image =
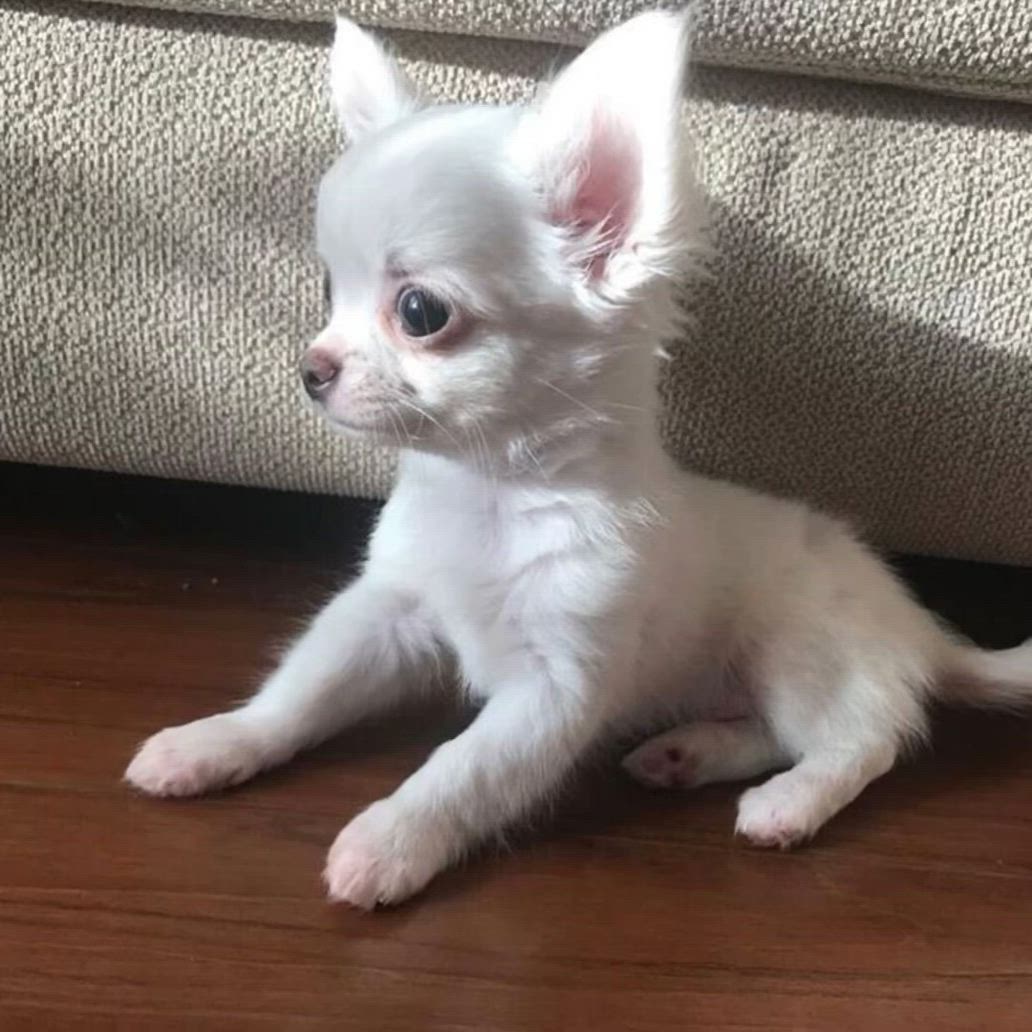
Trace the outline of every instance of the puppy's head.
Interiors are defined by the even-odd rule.
[[[510,449],[610,417],[604,406],[626,385],[648,384],[652,347],[671,327],[670,279],[683,272],[699,245],[699,199],[691,179],[679,122],[686,36],[683,17],[660,13],[643,15],[601,37],[560,74],[540,101],[528,109],[424,105],[396,63],[372,37],[348,21],[339,20],[329,64],[332,102],[350,144],[321,182],[317,208],[317,247],[326,271],[327,324],[301,359],[304,388],[333,423],[348,432],[448,453],[469,447]]]

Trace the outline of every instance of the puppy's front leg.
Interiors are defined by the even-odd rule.
[[[391,796],[372,805],[343,829],[330,850],[324,876],[330,898],[364,908],[400,901],[422,889],[435,875],[458,859],[470,846],[511,824],[552,793],[600,731],[605,719],[601,699],[587,682],[558,684],[549,674],[535,673],[501,686],[467,730],[438,748],[426,763]]]
[[[423,683],[415,673],[418,660],[435,647],[433,629],[417,597],[401,588],[380,582],[368,573],[331,601],[287,653],[282,663],[250,701],[238,709],[161,731],[145,741],[126,771],[126,781],[149,794],[168,796],[191,795],[243,781],[262,769],[284,762],[298,751],[331,736],[336,731],[394,703],[405,692]]]

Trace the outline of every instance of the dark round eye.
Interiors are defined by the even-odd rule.
[[[332,307],[332,291],[330,277],[328,272],[324,272],[322,288],[323,290],[323,300],[325,309],[328,310]]]
[[[397,302],[397,312],[405,333],[412,337],[424,337],[435,333],[444,328],[450,318],[450,311],[445,303],[424,289],[411,287],[402,291]]]

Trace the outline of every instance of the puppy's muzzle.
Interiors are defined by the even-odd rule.
[[[299,371],[305,391],[312,400],[320,400],[340,374],[342,364],[327,351],[315,345],[307,349],[300,361]]]

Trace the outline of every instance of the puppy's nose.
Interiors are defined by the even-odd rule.
[[[304,387],[309,397],[316,399],[322,395],[332,384],[341,370],[341,363],[325,350],[314,346],[307,349],[300,362],[300,373]]]

